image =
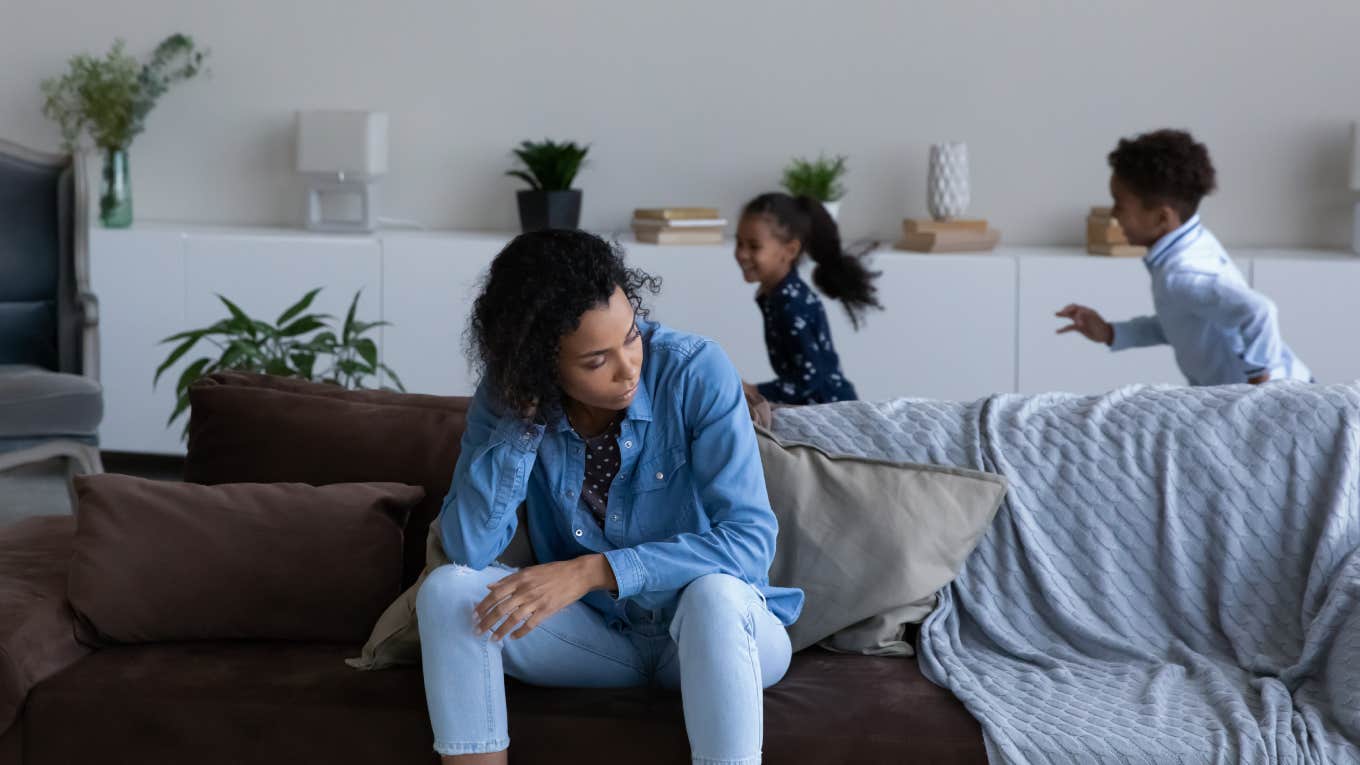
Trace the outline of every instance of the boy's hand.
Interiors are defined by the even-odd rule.
[[[532,566],[521,570],[488,586],[490,593],[475,608],[477,634],[481,634],[500,624],[492,636],[498,641],[510,634],[515,639],[523,637],[552,615],[595,590],[612,590],[617,588],[612,569],[602,554],[589,554],[574,559]]]
[[[1248,383],[1254,385],[1259,385],[1270,381],[1271,377],[1268,371],[1257,376],[1248,379]]]
[[[1076,304],[1069,304],[1055,315],[1070,320],[1071,324],[1058,330],[1059,334],[1074,331],[1078,331],[1090,340],[1108,345],[1112,344],[1114,332],[1112,326],[1100,316],[1098,312],[1093,309]]]

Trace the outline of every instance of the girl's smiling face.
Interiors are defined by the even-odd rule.
[[[781,240],[773,222],[767,214],[745,215],[738,226],[734,256],[746,282],[760,284],[766,289],[775,286],[787,276],[799,257],[802,247],[801,242],[796,239]]]

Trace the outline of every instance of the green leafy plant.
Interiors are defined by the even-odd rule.
[[[590,145],[579,145],[574,142],[556,142],[546,139],[540,142],[524,140],[512,153],[521,161],[523,167],[510,170],[505,174],[524,180],[532,190],[547,191],[557,191],[570,190],[573,180],[585,162]]]
[[[225,297],[217,295],[230,315],[207,327],[178,333],[163,340],[161,344],[178,343],[157,369],[153,381],[153,387],[168,369],[203,340],[215,347],[218,355],[198,358],[182,371],[176,385],[176,405],[167,423],[172,424],[189,406],[188,390],[195,381],[216,371],[237,370],[326,382],[352,389],[366,388],[368,379],[381,373],[389,376],[397,390],[405,390],[397,374],[379,360],[376,342],[364,335],[375,328],[389,326],[389,322],[366,322],[355,319],[361,293],[356,293],[338,333],[331,325],[332,315],[306,312],[322,289],[317,287],[284,311],[272,324],[251,317]]]
[[[75,151],[87,131],[94,145],[105,150],[127,149],[134,137],[144,130],[146,117],[173,83],[193,78],[203,71],[208,51],[198,49],[190,36],[175,34],[162,41],[144,65],[126,53],[124,41],[118,39],[103,59],[84,54],[71,57],[67,74],[42,81],[41,88],[45,98],[43,114],[60,126],[64,149]]]
[[[847,173],[847,157],[843,155],[828,158],[824,155],[820,155],[816,160],[808,160],[804,158],[796,158],[787,165],[783,172],[782,185],[791,194],[797,196],[808,196],[823,202],[832,202],[842,198],[846,190],[841,180]]]

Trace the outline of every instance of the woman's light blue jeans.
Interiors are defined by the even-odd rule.
[[[475,634],[474,608],[488,593],[487,586],[512,572],[495,566],[480,571],[449,564],[431,572],[418,593],[417,606],[427,700],[438,754],[447,755],[495,752],[509,747],[504,674],[534,685],[564,687],[624,687],[650,685],[680,689],[693,762],[705,765],[740,765],[759,763],[763,733],[763,689],[782,679],[791,659],[791,647],[785,627],[768,610],[758,590],[738,579],[721,573],[701,577],[684,588],[671,624],[639,624],[624,628],[610,628],[603,614],[580,601],[551,616],[522,639],[491,640],[488,634]]]

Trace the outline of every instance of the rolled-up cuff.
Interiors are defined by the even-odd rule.
[[[496,432],[499,438],[504,442],[523,452],[531,452],[536,450],[545,430],[543,425],[508,418],[503,420],[497,425]]]
[[[628,548],[623,548],[608,551],[604,553],[606,560],[613,571],[618,589],[617,598],[625,598],[635,596],[641,592],[645,583],[645,571],[640,557],[635,550]]]
[[[510,741],[508,737],[488,742],[444,742],[436,740],[434,749],[440,756],[451,756],[473,754],[482,754],[502,751],[508,749]]]

